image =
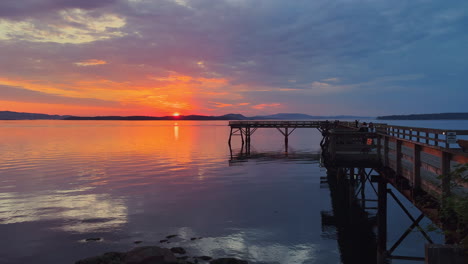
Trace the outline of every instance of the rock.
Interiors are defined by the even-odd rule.
[[[200,257],[196,257],[194,258],[200,259],[206,261],[208,261],[212,259],[212,257],[206,256],[198,256]]]
[[[176,235],[169,235],[165,237],[168,239],[173,238],[178,236]]]
[[[109,252],[100,256],[88,258],[75,262],[75,264],[124,264],[123,260],[125,256],[125,253],[115,252]]]
[[[247,261],[240,260],[233,258],[221,258],[213,260],[208,256],[193,257],[193,262],[187,261],[188,256],[176,257],[173,253],[185,254],[185,250],[181,247],[175,247],[170,249],[153,246],[145,246],[143,247],[137,247],[126,253],[114,252],[105,253],[104,255],[95,257],[88,258],[75,262],[75,264],[193,264],[199,263],[199,260],[207,261],[211,260],[210,264],[248,264]]]
[[[158,241],[161,243],[168,242],[168,240],[166,239]]]
[[[193,237],[189,239],[192,240],[192,241],[198,239],[196,237]]]
[[[103,239],[101,238],[88,238],[84,241],[88,242],[91,241],[100,241]]]
[[[181,254],[185,254],[186,252],[186,250],[184,248],[180,247],[174,247],[170,249],[173,253]]]
[[[169,249],[152,246],[147,246],[143,247],[139,247],[135,248],[127,253],[124,260],[126,264],[142,264],[146,263],[163,264],[177,263],[178,261],[174,254]]]
[[[211,264],[248,264],[248,262],[243,260],[241,260],[234,258],[218,258],[220,259],[215,259],[209,262]]]

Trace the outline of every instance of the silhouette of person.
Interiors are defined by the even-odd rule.
[[[359,132],[368,132],[369,130],[368,126],[366,122],[363,122],[360,128],[359,127]]]

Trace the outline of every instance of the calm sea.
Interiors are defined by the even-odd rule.
[[[73,263],[77,260],[111,251],[127,251],[136,246],[135,241],[143,241],[138,245],[183,246],[191,256],[238,257],[253,263],[341,263],[343,258],[336,226],[323,219],[332,211],[330,191],[320,178],[326,176],[326,169],[321,167],[318,159],[320,135],[316,129],[298,129],[290,137],[288,155],[284,151],[283,137],[277,130],[258,130],[252,137],[252,158],[243,157],[239,138],[233,138],[232,150],[228,147],[229,128],[224,121],[0,121],[0,263]],[[412,223],[395,204],[389,203],[389,242],[390,246]],[[423,256],[425,240],[419,233],[413,232],[396,251],[397,255]],[[468,121],[400,121],[399,124],[456,129],[468,129]],[[159,243],[169,235],[178,235],[167,243]],[[436,242],[442,242],[440,234],[430,233]],[[85,241],[90,238],[99,238],[99,241]],[[408,208],[416,215],[416,208]],[[423,225],[430,222],[424,218]]]

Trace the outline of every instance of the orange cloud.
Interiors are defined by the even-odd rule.
[[[181,111],[186,113],[195,109],[203,110],[207,107],[206,103],[215,98],[228,98],[232,100],[243,100],[237,86],[230,86],[227,79],[221,78],[209,78],[192,76],[171,72],[165,77],[146,77],[141,78],[137,75],[129,74],[120,79],[84,77],[80,74],[61,76],[61,81],[37,80],[0,77],[0,84],[32,91],[40,92],[43,96],[38,102],[58,105],[58,99],[49,102],[46,95],[67,97],[68,106],[63,109],[70,109],[74,106],[84,113],[83,104],[89,101],[94,103],[90,107],[100,106],[99,100],[105,101],[109,111],[96,111],[96,115],[118,111],[112,108],[113,104],[122,106],[122,111],[131,111],[131,109],[144,109],[146,114],[150,108],[154,110],[154,114],[166,114]],[[78,62],[82,66],[102,65],[108,62],[97,60],[86,60]],[[239,105],[231,104],[217,103],[216,108],[233,107]],[[77,104],[73,104],[73,98],[77,98]],[[25,99],[16,101],[26,103]]]
[[[217,102],[212,102],[216,105],[214,106],[220,108],[229,107],[233,106],[233,104],[229,104]]]
[[[74,63],[75,65],[80,66],[91,66],[102,65],[107,64],[107,62],[103,60],[91,59],[87,60],[86,60]]]
[[[257,109],[258,110],[263,109],[269,107],[278,107],[282,105],[278,103],[273,103],[271,104],[260,104],[252,106],[253,109]]]

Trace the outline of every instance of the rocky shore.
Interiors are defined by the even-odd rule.
[[[194,264],[203,262],[213,264],[248,264],[248,262],[234,258],[223,258],[213,259],[208,256],[193,256],[193,257],[185,255],[186,251],[182,247],[164,248],[156,246],[145,246],[141,247],[137,247],[127,252],[109,252],[102,255],[88,258],[77,261],[75,264]]]

